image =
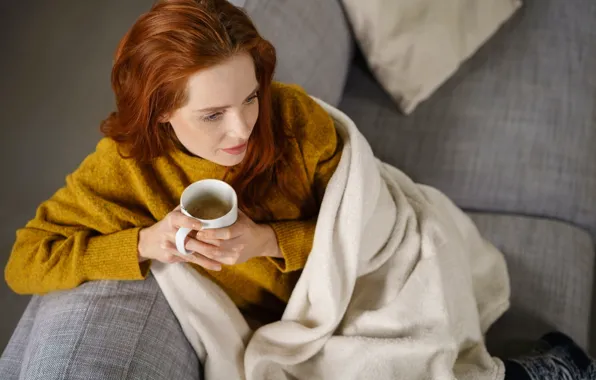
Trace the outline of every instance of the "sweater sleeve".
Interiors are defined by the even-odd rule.
[[[328,184],[336,169],[341,158],[342,145],[334,124],[331,118],[322,107],[301,91],[297,96],[304,112],[295,119],[303,120],[304,128],[299,143],[308,179],[318,208],[321,204]],[[286,273],[302,269],[305,265],[313,245],[317,216],[308,220],[288,221],[275,222],[270,224],[276,235],[283,259],[271,258],[281,272]]]
[[[15,292],[22,294],[43,294],[51,291],[74,288],[84,282],[94,280],[133,280],[142,279],[148,274],[149,262],[138,263],[138,234],[141,227],[155,223],[148,215],[144,215],[135,199],[132,183],[135,177],[132,163],[128,163],[118,154],[116,143],[104,139],[98,146],[96,152],[89,156],[76,171],[67,177],[65,186],[40,205],[34,218],[23,228],[17,231],[15,243],[5,271],[5,277],[8,284]]]
[[[287,273],[302,269],[305,265],[313,243],[316,224],[316,218],[302,221],[287,221],[275,222],[270,224],[276,235],[278,243],[283,259],[275,258],[270,258],[281,272]]]

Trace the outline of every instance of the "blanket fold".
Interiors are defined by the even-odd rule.
[[[185,264],[152,264],[152,271],[185,333],[204,366],[206,379],[288,380],[293,379],[369,379],[382,380],[463,379],[504,379],[503,363],[487,353],[483,337],[487,330],[509,307],[509,280],[503,254],[482,238],[471,220],[445,196],[433,188],[416,184],[399,170],[376,159],[369,145],[351,120],[337,109],[317,100],[333,118],[344,144],[341,162],[328,185],[318,218],[312,251],[281,320],[252,331],[234,304],[219,287]]]

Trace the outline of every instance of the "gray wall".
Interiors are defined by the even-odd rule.
[[[37,205],[64,184],[65,175],[77,167],[81,160],[92,151],[100,136],[98,129],[100,121],[113,109],[113,98],[110,85],[110,71],[113,54],[119,40],[140,14],[151,6],[152,0],[105,0],[101,1],[55,0],[50,1],[20,0],[16,1],[0,1],[0,112],[0,170],[2,182],[0,189],[0,265],[4,267],[10,253],[16,230],[33,217]],[[0,281],[0,352],[4,348],[29,298],[18,296],[10,291],[4,281]]]

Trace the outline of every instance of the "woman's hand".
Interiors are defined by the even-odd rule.
[[[238,219],[234,225],[225,228],[205,230],[197,232],[197,239],[201,241],[216,242],[216,244],[209,247],[204,246],[198,247],[197,252],[210,259],[229,265],[243,263],[254,257],[268,256],[273,257],[281,257],[281,254],[275,233],[269,225],[255,223],[239,209],[238,214]]]
[[[139,234],[138,253],[140,262],[150,259],[159,261],[165,263],[190,262],[199,265],[208,270],[220,270],[222,261],[233,261],[224,254],[211,255],[207,256],[195,253],[188,255],[183,255],[179,253],[176,247],[176,234],[179,228],[185,227],[197,231],[201,229],[201,223],[197,220],[184,215],[180,210],[179,206],[159,222],[150,227],[141,230]],[[191,251],[196,252],[213,252],[217,247],[220,242],[216,240],[203,239],[200,241],[196,239],[196,235],[193,231],[188,237],[186,241],[186,248]],[[218,260],[210,259],[215,256]]]

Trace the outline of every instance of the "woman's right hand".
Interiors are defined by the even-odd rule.
[[[209,270],[221,271],[221,264],[226,262],[226,255],[220,254],[211,254],[212,258],[207,257],[196,252],[217,252],[220,241],[203,240],[201,241],[196,239],[196,231],[201,230],[201,223],[198,221],[183,214],[178,206],[163,219],[152,226],[140,230],[138,248],[139,261],[156,260],[165,263],[190,262]],[[178,252],[175,241],[178,229],[184,227],[195,230],[188,235],[185,245],[186,249],[193,252],[191,255],[184,255]]]

